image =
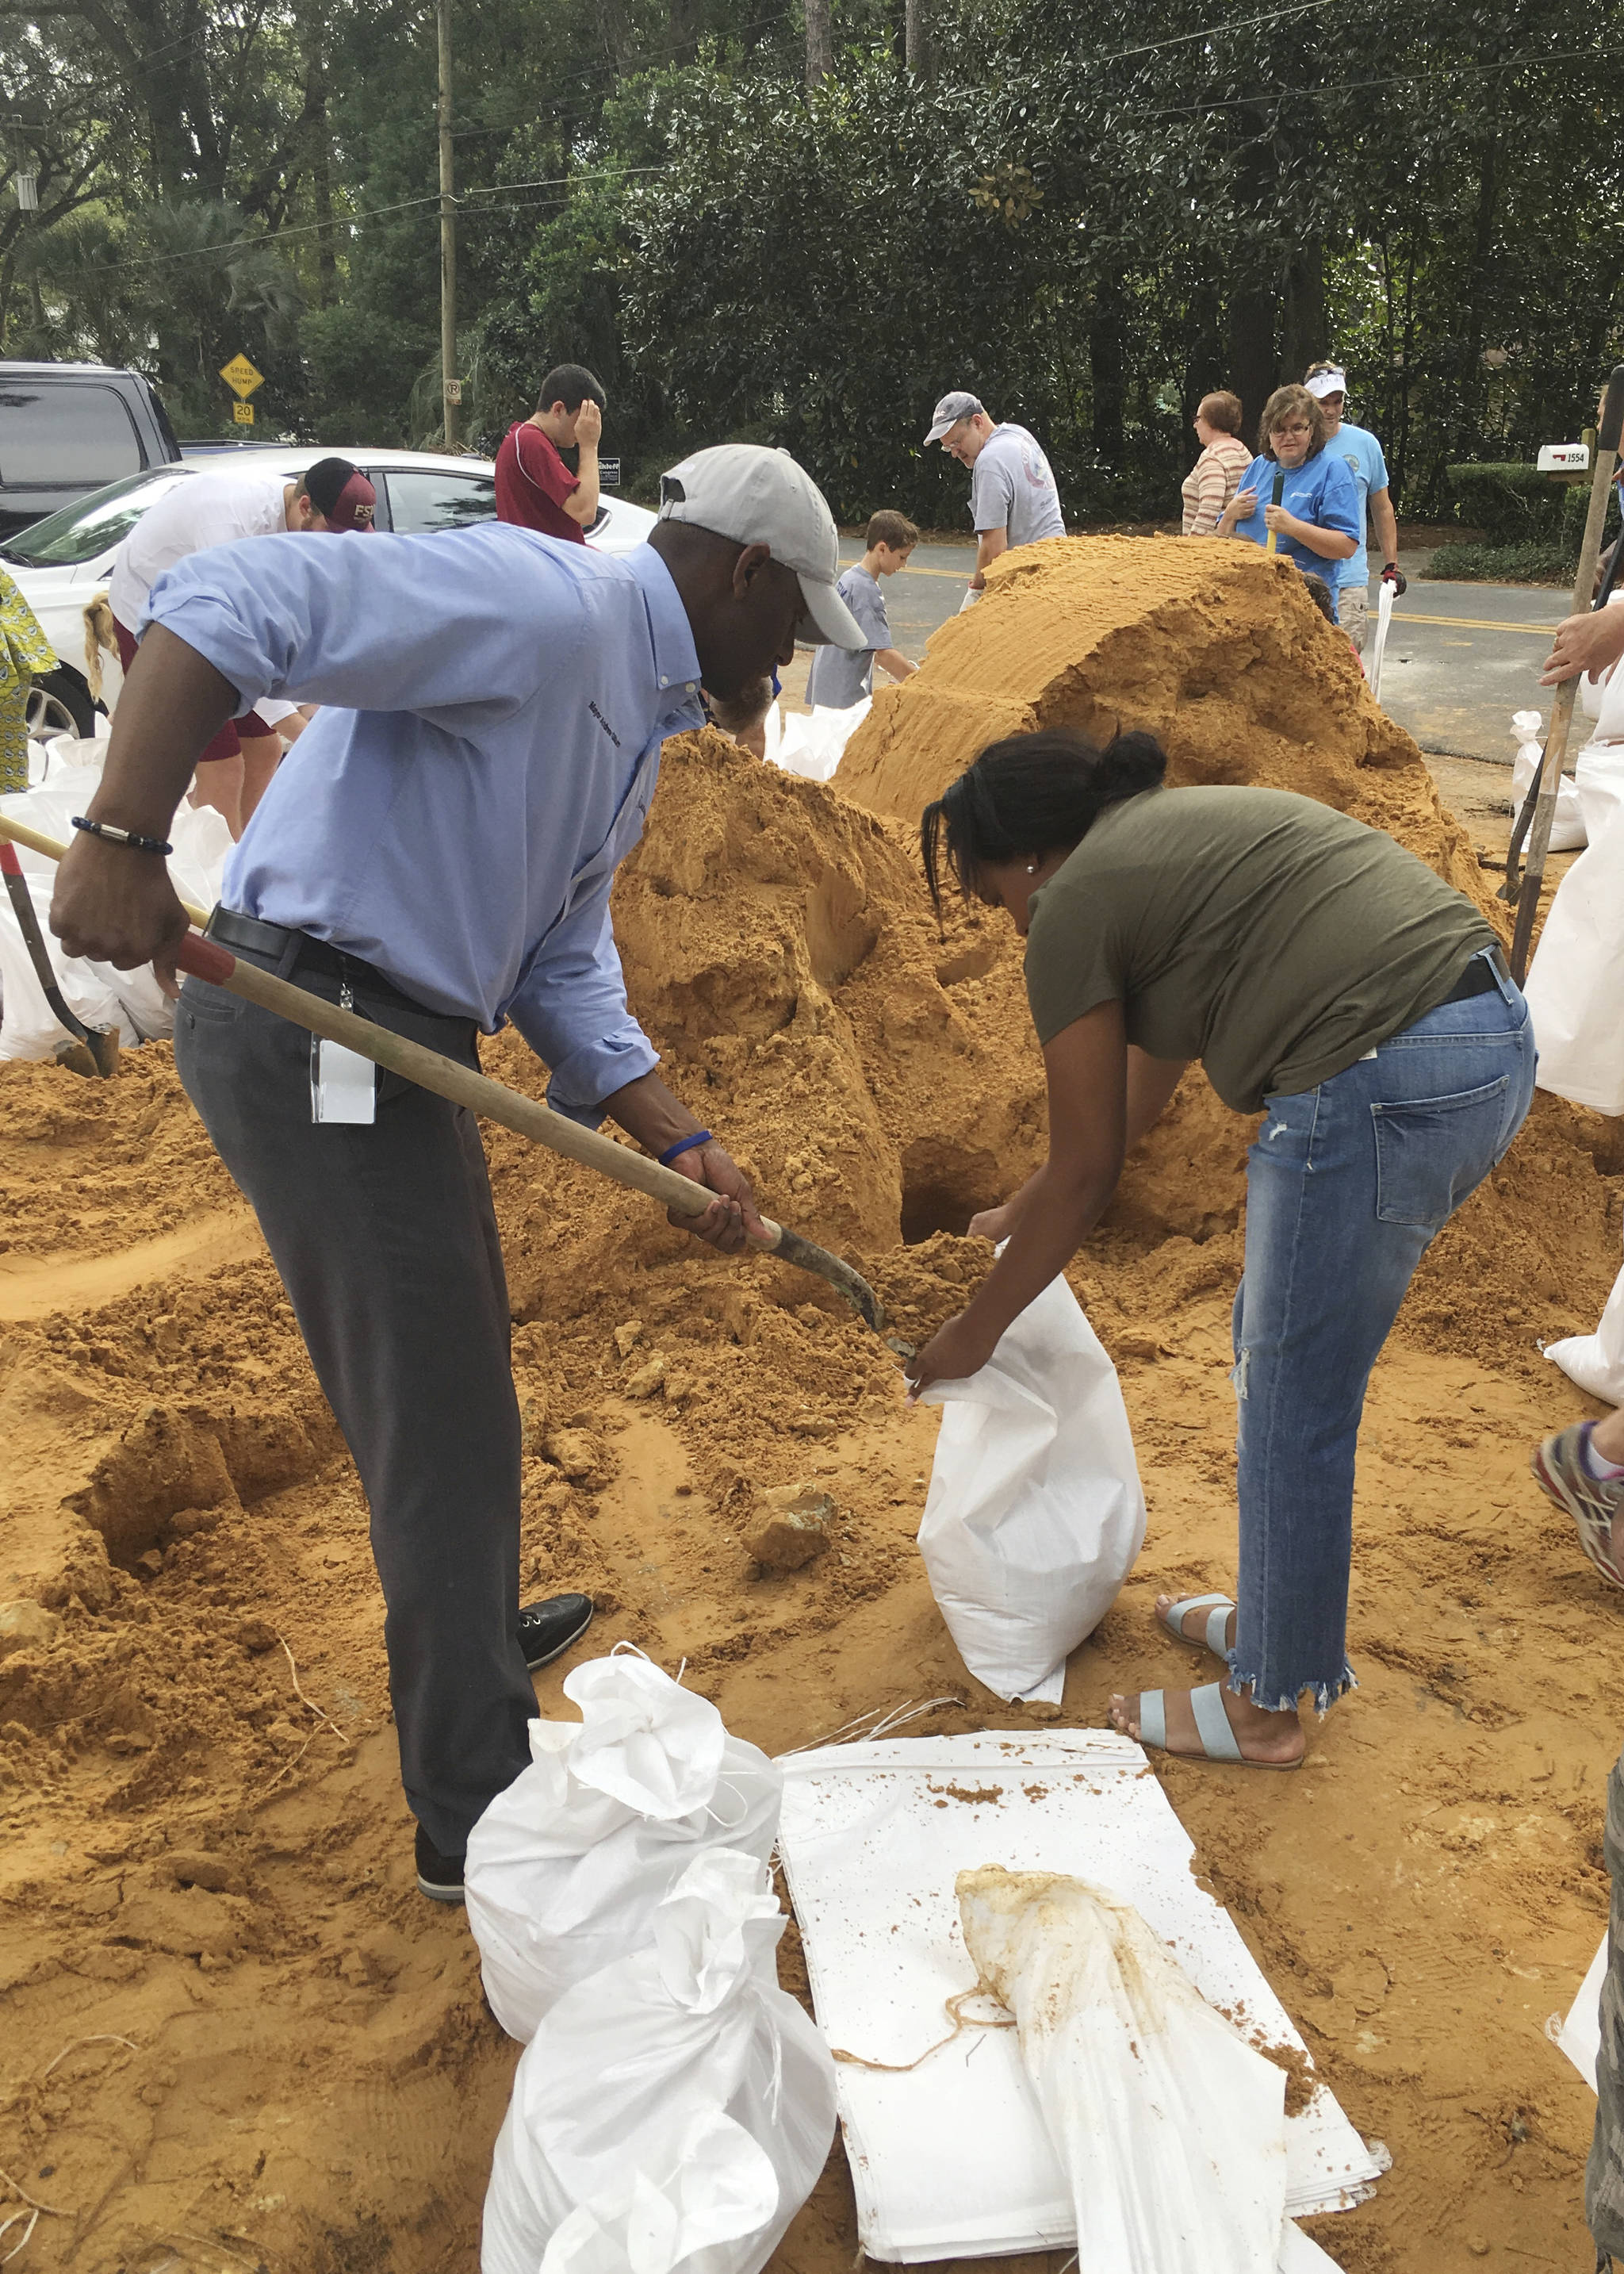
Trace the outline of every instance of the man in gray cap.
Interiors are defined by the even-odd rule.
[[[742,444],[698,452],[669,472],[650,542],[619,558],[503,523],[328,548],[274,535],[192,554],[154,582],[98,787],[60,869],[51,921],[68,950],[128,968],[151,960],[169,987],[187,920],[164,867],[169,825],[199,752],[227,719],[267,697],[322,706],[276,775],[229,862],[209,930],[237,955],[471,1066],[479,1040],[510,1020],[551,1069],[550,1104],[591,1127],[607,1116],[695,1186],[684,1228],[729,1251],[762,1232],[749,1182],[658,1073],[658,1057],[629,1012],[609,912],[615,869],[640,838],[665,736],[701,726],[700,681],[728,701],[808,642],[863,648],[867,638],[838,595],[838,532],[823,495],[787,455]],[[471,1114],[362,1060],[333,1067],[303,1029],[192,977],[178,998],[175,1058],[186,1089],[259,1223],[369,1499],[403,1785],[417,1822],[417,1884],[432,1899],[460,1902],[466,1836],[488,1802],[526,1766],[536,1702],[528,1671],[569,1646],[592,1615],[583,1595],[519,1608],[521,1427],[509,1362],[508,1297],[479,1131]]]
[[[1065,534],[1055,479],[1044,452],[1028,430],[1014,423],[995,423],[974,395],[958,390],[944,396],[936,404],[925,444],[940,443],[944,451],[972,471],[971,514],[979,541],[975,570],[969,583],[966,606],[985,588],[985,568],[1009,548]]]

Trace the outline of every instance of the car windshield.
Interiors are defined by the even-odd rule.
[[[0,548],[0,558],[26,567],[73,566],[90,561],[121,543],[145,512],[179,480],[194,478],[182,469],[169,468],[158,471],[143,471],[105,486],[45,519],[11,535]]]

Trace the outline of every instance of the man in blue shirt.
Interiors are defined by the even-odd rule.
[[[1304,384],[1320,404],[1326,425],[1326,449],[1343,459],[1353,477],[1358,494],[1360,516],[1357,546],[1354,553],[1340,564],[1335,589],[1339,621],[1362,655],[1368,634],[1368,529],[1372,523],[1383,557],[1382,583],[1392,583],[1400,597],[1408,587],[1397,564],[1398,532],[1384,455],[1377,436],[1343,418],[1347,391],[1346,373],[1335,363],[1323,362],[1312,366]]]
[[[162,841],[199,751],[224,721],[267,695],[320,704],[230,857],[211,931],[236,953],[470,1065],[478,1038],[509,1018],[550,1065],[552,1105],[594,1126],[605,1115],[695,1183],[694,1231],[731,1251],[760,1224],[748,1180],[655,1072],[658,1058],[628,1009],[608,906],[615,868],[641,834],[665,735],[701,725],[700,681],[726,699],[792,657],[796,640],[861,647],[865,637],[837,595],[838,532],[820,493],[785,453],[733,445],[696,454],[664,478],[661,516],[646,546],[617,558],[504,524],[325,548],[274,536],[192,556],[154,584],[98,790],[59,874],[51,921],[71,953],[154,967],[169,986],[185,920],[162,859],[99,828]],[[330,1096],[304,1031],[192,978],[179,996],[175,1055],[187,1090],[258,1217],[369,1497],[405,1792],[416,1817],[418,1886],[435,1900],[460,1901],[466,1835],[488,1802],[527,1765],[535,1699],[527,1668],[559,1653],[590,1619],[588,1599],[563,1597],[521,1617],[518,1585],[521,1434],[508,1357],[508,1300],[482,1148],[473,1117],[388,1073],[369,1081],[342,1118],[313,1118]]]

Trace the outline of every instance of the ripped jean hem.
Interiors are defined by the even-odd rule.
[[[1317,1715],[1323,1717],[1338,1698],[1360,1685],[1350,1664],[1345,1661],[1341,1676],[1334,1682],[1304,1682],[1294,1694],[1282,1693],[1274,1698],[1259,1695],[1257,1677],[1246,1674],[1232,1663],[1225,1687],[1238,1697],[1252,1690],[1252,1702],[1268,1712],[1297,1713],[1303,1690],[1310,1692]]]

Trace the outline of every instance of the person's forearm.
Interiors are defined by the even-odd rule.
[[[643,1148],[656,1157],[682,1138],[695,1134],[703,1126],[682,1103],[671,1092],[657,1073],[650,1072],[616,1091],[605,1102],[605,1111]]]
[[[975,573],[970,581],[971,590],[984,590],[986,568],[1008,549],[1007,527],[979,532]]]
[[[899,681],[913,675],[918,667],[899,651],[893,648],[887,648],[876,651],[875,661],[894,679]]]
[[[1396,516],[1389,492],[1384,490],[1370,499],[1372,519],[1376,530],[1384,567],[1397,561],[1399,541]]]
[[[1101,1171],[1064,1178],[1049,1160],[1016,1196],[1019,1210],[1002,1254],[962,1314],[965,1324],[992,1344],[1062,1271],[1103,1214],[1116,1188],[1116,1177]]]
[[[1357,549],[1356,539],[1341,531],[1320,527],[1291,514],[1285,516],[1290,536],[1308,549],[1327,560],[1343,560],[1350,557]]]
[[[162,840],[192,775],[199,754],[238,708],[238,691],[199,653],[162,624],[149,627],[125,679],[114,717],[102,779],[86,809],[88,817]]]
[[[1624,657],[1624,605],[1568,616],[1558,627],[1553,647],[1541,676],[1541,685],[1555,685],[1581,673],[1598,674]]]
[[[577,486],[566,502],[566,511],[583,527],[590,527],[597,517],[600,501],[600,474],[598,453],[596,444],[582,440],[578,446]]]

